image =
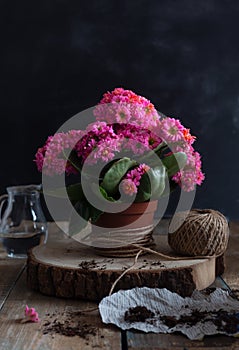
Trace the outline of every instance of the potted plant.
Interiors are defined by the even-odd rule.
[[[179,120],[163,116],[157,112],[153,104],[147,99],[123,88],[117,88],[110,92],[105,93],[101,101],[93,110],[95,121],[91,123],[83,130],[70,130],[66,132],[60,132],[48,138],[44,146],[38,149],[35,160],[38,170],[49,176],[54,176],[63,174],[81,176],[78,182],[67,186],[67,193],[75,210],[83,219],[76,229],[73,222],[71,228],[73,234],[78,232],[89,222],[95,227],[100,227],[99,234],[103,228],[122,228],[121,233],[126,226],[126,234],[135,229],[140,231],[142,226],[148,228],[145,232],[141,232],[140,242],[147,245],[153,241],[151,237],[144,242],[151,232],[149,228],[157,205],[157,200],[163,196],[167,195],[179,185],[185,191],[192,191],[196,185],[200,185],[204,178],[201,168],[201,162],[199,153],[195,151],[193,145],[195,137],[190,134],[190,130],[184,127]],[[147,219],[146,222],[139,220],[135,228],[134,224],[136,207],[140,208],[139,216]],[[131,218],[124,222],[124,215],[130,212]],[[112,211],[111,207],[120,208]]]

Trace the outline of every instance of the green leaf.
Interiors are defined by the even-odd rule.
[[[62,150],[63,155],[76,170],[80,172],[79,173],[81,172],[81,162],[75,151],[71,151],[68,157],[66,154],[64,149],[63,152]]]
[[[158,166],[154,168],[150,168],[150,171],[149,169],[148,173],[150,180],[151,188],[152,198],[159,198],[162,194],[165,188],[165,182],[166,172],[166,168],[163,166]]]
[[[91,184],[91,189],[93,193],[97,196],[98,199],[102,199],[104,198],[108,201],[113,202],[116,200],[113,197],[109,196],[107,192],[106,192],[104,188],[94,183]]]
[[[97,221],[99,218],[103,213],[102,211],[93,207],[91,207],[91,222],[93,223],[97,222]]]
[[[144,155],[140,157],[140,163],[142,163],[144,161],[150,162],[146,164],[151,164],[156,166],[155,159],[156,158],[158,158],[154,156],[156,155],[160,158],[162,151],[168,147],[163,141],[162,143],[157,146],[157,147],[152,150],[151,150]]]
[[[127,172],[131,167],[137,165],[137,162],[126,157],[123,158],[115,162],[105,174],[103,180],[101,184],[101,187],[110,195],[112,195],[116,193],[118,189],[118,186],[122,178]]]
[[[75,200],[77,201],[82,200],[82,199],[84,196],[81,184],[80,183],[76,183],[78,184],[75,184],[67,186],[67,193],[69,197],[70,200]]]
[[[91,206],[89,202],[88,202],[86,198],[82,200],[77,202],[74,207],[78,214],[87,221],[90,219],[91,215]]]
[[[176,153],[175,153],[162,159],[162,162],[167,169],[168,175],[170,177],[172,176],[180,170],[186,165],[187,157],[185,153],[183,152],[178,152]]]
[[[116,201],[113,197],[109,196],[108,195],[104,188],[100,186],[99,185],[100,192],[105,199],[111,202],[115,202]]]
[[[138,187],[138,191],[135,200],[135,202],[144,202],[150,199],[151,195],[151,188],[150,181],[149,177],[147,173],[144,173],[141,178],[140,181],[140,186]]]
[[[71,236],[78,233],[83,229],[85,228],[89,220],[93,223],[95,223],[103,212],[101,210],[97,209],[90,204],[87,200],[86,198],[82,199],[82,200],[77,202],[74,207],[77,212],[84,220],[79,220],[75,213],[71,217],[69,223],[69,233]]]
[[[154,149],[153,150],[159,157],[163,151],[168,148],[168,145],[164,142],[163,142],[160,144]]]
[[[78,216],[76,215],[74,211],[73,211],[72,215],[69,220],[69,235],[72,236],[75,234],[79,233],[82,229],[86,227],[89,219],[90,219],[90,209],[88,201],[85,199],[82,200],[77,202],[74,207],[77,212],[81,217],[85,219],[86,220],[79,220]]]
[[[67,196],[71,199],[69,200],[76,200],[78,201],[83,198],[83,193],[82,188],[80,183],[75,184],[71,185],[70,185],[65,188],[48,189],[44,189],[44,193],[50,196],[58,198],[67,198]],[[68,194],[66,196],[65,190],[67,193]]]
[[[138,192],[136,196],[135,202],[143,202],[148,200],[152,197],[153,198],[159,198],[162,194],[163,193],[165,188],[165,184],[166,168],[163,166],[158,166],[150,169],[147,173],[143,174],[140,181],[140,185],[138,189]]]
[[[61,198],[67,198],[67,195],[65,194],[66,188],[62,188],[50,189],[45,189],[44,187],[44,194],[45,194],[52,197]]]

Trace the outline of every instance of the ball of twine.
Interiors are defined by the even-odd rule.
[[[168,242],[170,246],[176,253],[192,256],[210,256],[223,254],[227,247],[229,235],[229,228],[227,220],[223,214],[218,211],[210,209],[193,209],[186,218],[178,229],[168,235]],[[180,214],[178,214],[178,218],[180,221]]]

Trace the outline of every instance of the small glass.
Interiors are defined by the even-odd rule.
[[[7,190],[8,194],[2,195],[0,198],[0,235],[1,241],[6,250],[9,257],[20,258],[25,258],[29,249],[35,246],[46,243],[48,234],[47,227],[47,223],[41,207],[40,198],[40,193],[41,185],[27,185],[25,186],[20,186],[8,187]],[[6,208],[4,204],[7,200]],[[5,208],[3,213],[3,207]]]

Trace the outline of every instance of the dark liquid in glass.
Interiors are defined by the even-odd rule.
[[[27,234],[25,233],[17,233],[6,235],[4,235],[4,237],[2,241],[5,248],[9,256],[26,256],[29,249],[35,246],[39,245],[43,243],[45,238],[45,232],[40,232]]]

